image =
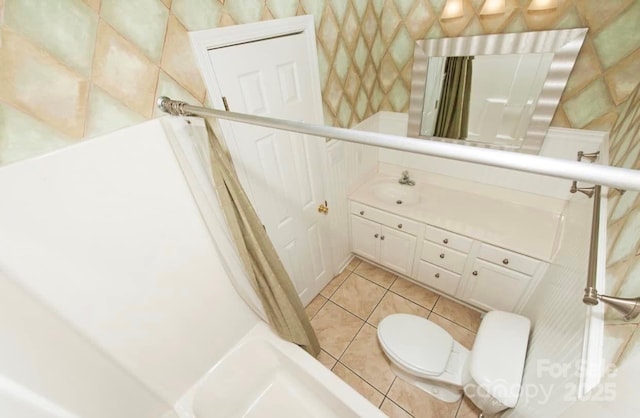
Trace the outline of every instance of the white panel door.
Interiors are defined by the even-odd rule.
[[[227,122],[221,124],[225,138],[241,181],[293,281],[304,305],[316,296],[332,277],[327,216],[318,213],[318,206],[325,201],[323,175],[326,150],[324,139],[311,136],[245,124]],[[299,33],[209,50],[208,54],[221,95],[226,97],[231,111],[315,123],[318,117],[314,113],[312,83],[309,54],[316,51],[309,51],[303,33]]]

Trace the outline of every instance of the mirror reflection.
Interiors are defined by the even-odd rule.
[[[409,136],[532,153],[538,152],[587,31],[586,29],[563,30],[490,35],[417,41],[415,50],[409,121]]]

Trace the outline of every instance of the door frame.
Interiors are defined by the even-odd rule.
[[[203,76],[208,93],[209,101],[213,108],[224,110],[220,89],[211,64],[208,58],[208,50],[231,46],[238,44],[258,41],[281,36],[303,33],[307,48],[316,49],[316,42],[314,20],[313,15],[303,15],[288,18],[269,20],[246,24],[224,27],[224,33],[220,33],[218,28],[189,32],[190,41],[197,63],[203,71]],[[311,88],[313,96],[312,102],[314,119],[308,123],[323,124],[322,93],[320,89],[320,81],[317,54],[309,54],[312,84]],[[221,123],[226,121],[220,120]]]
[[[316,51],[316,39],[314,18],[311,14],[287,18],[263,21],[253,23],[189,32],[190,42],[198,65],[201,71],[208,95],[208,106],[221,110],[225,108],[219,83],[215,75],[214,67],[209,57],[209,51],[215,49],[302,33],[305,45],[308,51]],[[323,125],[324,121],[318,61],[317,53],[307,54],[310,70],[308,75],[311,80],[311,99],[309,105],[312,111],[312,119],[308,123]],[[329,278],[327,282],[331,280],[337,272],[334,255],[330,244],[331,234],[331,213],[322,224],[327,247],[325,253],[328,258]],[[319,155],[321,170],[320,175],[324,182],[325,196],[333,197],[331,193],[328,172],[328,154],[324,152]],[[218,119],[221,128],[225,131],[230,132],[230,122],[223,119]],[[245,167],[236,165],[240,178],[249,178],[244,171]],[[237,151],[234,141],[227,141],[223,140],[229,148]],[[314,298],[326,284],[319,289],[314,289]]]

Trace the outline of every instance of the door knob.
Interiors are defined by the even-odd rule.
[[[329,210],[327,203],[327,201],[324,201],[324,203],[319,205],[318,210],[318,212],[323,214],[327,214]]]
[[[435,274],[435,278],[439,278],[441,276],[439,275],[441,274],[437,273]]]
[[[509,263],[509,262],[508,258],[504,258],[506,259],[503,259],[502,263],[506,265],[510,264]]]
[[[445,254],[443,253],[442,253],[438,256],[442,259],[446,258],[445,257]]]
[[[476,271],[474,271],[472,272],[473,276],[477,276],[478,274],[478,272]]]
[[[444,244],[448,244],[448,240],[446,237],[443,241]]]
[[[375,234],[374,237],[374,238],[378,238],[379,236],[379,234]]]
[[[383,235],[379,238],[382,240],[386,239],[385,238],[385,236]]]

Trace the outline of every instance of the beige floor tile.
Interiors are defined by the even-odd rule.
[[[395,376],[390,367],[389,361],[380,348],[377,338],[377,333],[376,329],[370,325],[365,324],[349,347],[347,349],[339,360],[382,393],[386,393],[394,380]]]
[[[389,398],[385,398],[380,408],[381,411],[391,418],[412,418],[412,416],[406,411],[389,399]]]
[[[429,310],[433,308],[439,297],[436,293],[430,291],[407,280],[400,278],[393,283],[390,289],[391,291],[404,297],[420,305]]]
[[[361,318],[366,320],[376,307],[385,293],[385,289],[355,274],[351,274],[331,297],[331,300],[335,303]]]
[[[447,403],[439,400],[420,389],[398,378],[394,382],[387,396],[391,400],[417,418],[425,417],[426,418],[453,418],[458,410],[459,402],[451,403]]]
[[[440,297],[432,311],[476,333],[481,320],[481,313],[470,308],[445,297]]]
[[[464,396],[461,402],[457,413],[456,418],[476,418],[480,415],[481,411],[471,400]]]
[[[392,285],[395,280],[397,276],[396,275],[371,264],[365,261],[361,261],[354,271],[354,272],[367,279],[387,289]]]
[[[326,367],[331,370],[334,367],[337,362],[338,361],[325,351],[321,349],[321,351],[317,358],[316,359]]]
[[[375,406],[379,407],[384,399],[384,395],[342,364],[339,361],[332,369],[335,374],[366,398]]]
[[[431,313],[428,319],[441,327],[447,331],[454,339],[460,343],[465,347],[470,350],[472,349],[475,340],[476,334],[461,326],[456,324],[437,314]]]
[[[427,318],[431,312],[423,307],[416,304],[392,292],[387,292],[379,303],[374,311],[367,320],[368,323],[376,327],[383,318],[394,313],[402,313],[411,314]]]
[[[346,267],[347,270],[354,271],[358,266],[361,262],[362,260],[357,257],[353,257],[352,259]]]
[[[318,295],[305,307],[305,311],[310,320],[311,319],[317,314],[317,313],[324,305],[327,301],[327,298],[323,297],[322,295]]]
[[[351,273],[350,271],[345,270],[332,279],[322,290],[320,294],[326,298],[330,298]]]
[[[322,349],[332,356],[337,359],[341,356],[362,325],[363,321],[330,301],[325,304],[311,321],[313,327],[317,334]]]

